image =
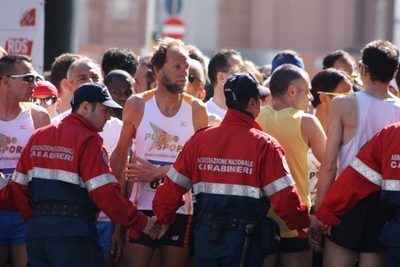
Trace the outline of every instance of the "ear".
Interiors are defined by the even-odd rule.
[[[206,91],[204,89],[204,82],[201,82],[200,80],[199,84],[198,97],[202,102],[205,99],[206,95]]]
[[[161,74],[162,76],[162,68],[157,68],[159,67],[155,66],[153,67],[153,71],[156,77],[160,77]]]
[[[89,102],[85,101],[83,102],[82,102],[79,109],[86,115],[90,113],[91,109],[91,104]]]
[[[56,107],[57,112],[60,106],[61,106],[62,100],[61,98],[57,98],[57,100],[55,104],[56,106]]]
[[[290,84],[287,90],[287,95],[291,98],[293,98],[295,96],[296,92],[296,86],[294,84]]]
[[[71,94],[73,94],[74,93],[72,89],[72,83],[68,82],[66,78],[65,78],[61,81],[60,85],[61,84],[62,89],[70,93]]]
[[[3,77],[0,81],[2,84],[3,82],[5,86],[8,87],[10,86],[9,79],[10,78],[6,76],[3,76]]]
[[[329,96],[323,93],[322,93],[318,95],[319,97],[320,102],[323,103],[327,103],[328,101]]]
[[[223,72],[218,72],[217,75],[217,79],[218,83],[223,85],[223,83],[224,85],[227,79],[227,74]]]
[[[157,80],[153,81],[150,85],[150,88],[148,89],[153,89],[157,87]]]

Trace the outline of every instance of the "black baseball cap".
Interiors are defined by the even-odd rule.
[[[252,98],[259,96],[266,97],[270,95],[270,90],[266,87],[260,85],[258,81],[253,74],[249,73],[236,73],[229,76],[224,86],[224,92],[226,99],[226,103],[227,107],[236,108],[239,106],[243,106],[247,105],[248,101]]]
[[[104,105],[111,108],[122,109],[122,107],[113,100],[108,91],[108,88],[104,84],[96,83],[85,83],[79,86],[75,91],[72,98],[71,103],[70,103],[72,107],[75,107],[82,103],[86,101],[91,103],[94,102],[102,103]]]

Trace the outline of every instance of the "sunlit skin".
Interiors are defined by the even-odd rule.
[[[88,62],[82,62],[72,70],[72,73],[70,78],[68,82],[68,86],[69,86],[71,91],[74,92],[79,85],[89,82],[98,82],[102,84],[103,80],[100,68],[96,64],[91,62],[87,63]]]
[[[136,94],[139,93],[141,93],[152,88],[148,88],[148,86],[146,76],[149,70],[146,65],[140,65],[137,70],[134,77],[135,81],[134,86],[134,90]]]
[[[134,91],[133,87],[134,87],[133,79],[130,77],[118,76],[114,76],[111,82],[107,82],[106,86],[107,86],[111,96],[113,100],[119,104],[120,106],[124,107],[127,100],[133,93]],[[122,110],[120,109],[111,109],[111,115],[118,118],[122,120]]]
[[[333,96],[326,94],[322,93],[318,95],[319,98],[321,103],[314,109],[316,109],[315,114],[321,123],[324,129],[325,133],[327,133],[329,124],[328,121],[329,111],[331,103],[333,98],[338,96]],[[344,94],[353,92],[351,82],[347,79],[343,79],[332,92],[337,93],[342,93]]]
[[[191,95],[197,98],[199,98],[200,88],[200,83],[202,83],[201,79],[200,81],[198,70],[195,69],[191,67],[189,70],[189,75],[193,75],[194,79],[194,80],[191,84],[189,81],[186,88],[186,92]],[[203,86],[201,87],[204,87],[204,83]]]
[[[42,100],[40,105],[44,108],[49,112],[51,118],[55,117],[57,114],[57,109],[61,102],[61,99],[59,98],[57,98],[57,100],[54,104],[49,106]],[[49,95],[35,95],[35,99],[36,98],[44,99],[52,96]]]
[[[307,77],[303,77],[306,79],[299,79],[296,83],[296,96],[293,100],[293,107],[300,110],[307,111],[308,109],[308,103],[313,100],[313,96],[310,92],[310,82],[307,75]]]
[[[186,85],[189,70],[188,57],[183,53],[177,49],[169,49],[167,52],[167,60],[164,65],[161,71],[162,75],[161,82],[164,87],[171,93],[175,94],[182,93]]]
[[[1,79],[7,79],[10,85],[9,96],[10,98],[17,102],[25,102],[29,101],[30,97],[31,97],[36,86],[36,82],[29,83],[24,81],[22,77],[18,78],[13,78],[5,76]],[[14,75],[23,74],[27,74],[31,73],[36,75],[34,70],[31,64],[24,61],[15,63],[15,69],[13,73],[10,74]]]
[[[100,103],[96,103],[96,105],[94,111],[92,109],[92,104],[88,103],[87,101],[80,105],[83,105],[82,109],[86,109],[85,112],[86,112],[84,116],[90,124],[94,127],[96,131],[100,132],[104,130],[103,129],[107,121],[111,119],[110,112],[110,108]]]
[[[342,61],[338,60],[335,63],[334,61],[333,68],[334,68],[338,70],[342,70],[348,74],[348,75],[352,75],[353,74],[355,70],[353,68],[351,64],[346,61]]]

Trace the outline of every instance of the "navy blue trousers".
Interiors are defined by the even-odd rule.
[[[45,238],[29,240],[26,243],[28,259],[28,266],[31,267],[106,267],[106,263],[104,259],[103,249],[97,242],[86,237],[53,237],[51,238]]]
[[[240,263],[240,257],[234,257],[224,256],[226,257],[221,257],[213,259],[197,259],[196,257],[196,267],[239,267]],[[263,265],[263,260],[254,261],[249,258],[246,267],[262,267]]]

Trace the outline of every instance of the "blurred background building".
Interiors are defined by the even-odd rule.
[[[384,39],[392,41],[396,44],[400,36],[397,33],[399,20],[396,16],[397,1],[390,0],[234,0],[74,0],[74,30],[77,36],[76,51],[68,51],[85,54],[99,61],[103,52],[110,47],[122,47],[129,48],[139,55],[149,53],[157,38],[162,37],[165,33],[180,36],[185,43],[195,45],[207,56],[222,48],[234,48],[257,65],[269,64],[276,52],[285,49],[291,49],[300,53],[311,76],[322,68],[322,59],[327,53],[341,48],[358,57],[360,49],[367,43],[376,39]]]

